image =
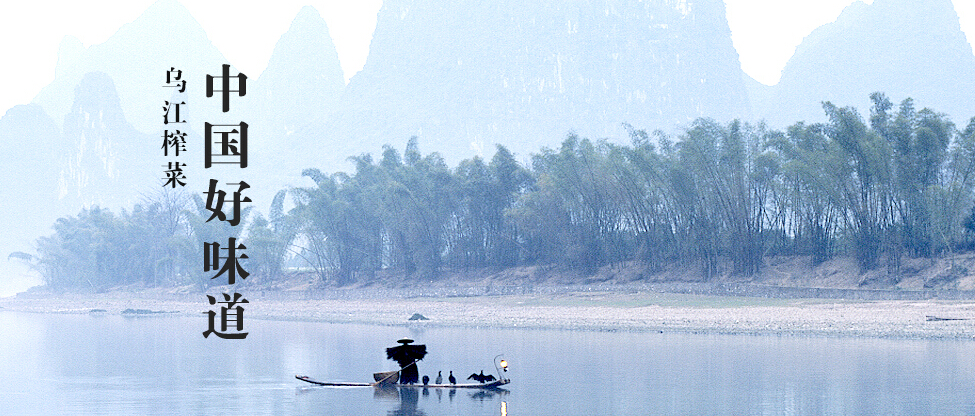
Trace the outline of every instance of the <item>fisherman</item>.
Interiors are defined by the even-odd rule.
[[[401,367],[399,380],[401,384],[413,384],[419,381],[419,373],[417,367],[416,362],[423,359],[427,352],[425,345],[408,345],[415,341],[411,339],[406,338],[396,341],[403,345],[392,347],[386,349],[387,358],[396,361]]]

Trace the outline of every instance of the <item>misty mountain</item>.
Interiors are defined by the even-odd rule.
[[[88,73],[76,87],[71,109],[60,128],[40,106],[36,104],[17,106],[9,110],[0,120],[0,171],[6,179],[0,193],[5,203],[2,210],[5,218],[18,218],[4,226],[7,235],[34,235],[26,241],[20,241],[18,250],[26,250],[38,233],[49,228],[56,217],[75,214],[84,207],[97,205],[117,210],[137,202],[143,190],[159,184],[157,176],[162,176],[162,167],[154,169],[159,162],[155,156],[157,145],[162,142],[137,131],[126,121],[112,80],[105,73]]]
[[[58,198],[59,177],[62,156],[68,150],[62,144],[59,127],[39,105],[31,104],[12,107],[0,119],[0,176],[4,177],[0,191],[0,216],[4,219],[0,231],[0,296],[9,295],[39,283],[36,273],[31,272],[25,263],[7,257],[14,252],[34,253],[35,241],[39,236],[49,233],[53,224],[58,217],[67,213]]]
[[[80,161],[64,156],[62,162],[61,197],[70,199],[72,208],[97,204],[115,209],[137,202],[140,194],[155,185],[132,179],[146,176],[144,169],[158,167],[151,174],[161,178],[163,174],[161,151],[164,101],[187,102],[180,110],[187,121],[181,130],[190,132],[187,154],[180,159],[187,164],[186,175],[198,187],[209,177],[248,181],[264,207],[269,204],[272,195],[292,182],[306,165],[299,165],[291,155],[302,150],[294,148],[288,136],[302,124],[321,116],[334,106],[345,86],[344,77],[333,45],[324,21],[314,8],[306,7],[299,12],[288,32],[281,37],[263,74],[250,74],[247,96],[234,98],[230,113],[221,113],[218,97],[205,98],[206,74],[218,75],[226,59],[212,44],[198,23],[180,3],[174,0],[160,0],[104,43],[85,48],[74,38],[66,38],[61,44],[55,80],[41,91],[33,100],[59,123],[64,120],[64,141],[74,158],[80,149],[87,150],[86,157],[100,157],[102,162]],[[208,172],[202,169],[202,132],[204,123],[236,123],[246,121],[250,127],[249,157],[254,161],[248,169],[239,171],[218,169]],[[77,88],[83,89],[88,99],[103,93],[114,97],[117,107],[101,102],[109,112],[99,113],[101,130],[97,133],[79,130]],[[185,93],[176,94],[172,88],[165,88],[166,72],[172,67],[179,69],[187,83]],[[92,188],[90,183],[109,183],[117,187],[114,195]],[[121,137],[150,135],[136,152],[131,142]],[[92,138],[111,138],[110,145]],[[144,170],[134,175],[130,168]],[[239,72],[231,67],[231,75]]]
[[[772,126],[782,127],[799,120],[824,121],[825,117],[820,103],[825,100],[841,106],[855,106],[865,115],[870,107],[869,94],[881,90],[895,102],[911,96],[919,107],[930,107],[950,115],[957,122],[965,122],[975,114],[975,59],[950,0],[874,0],[871,6],[859,1],[848,6],[834,22],[816,29],[804,39],[784,69],[779,84],[774,87],[774,97],[764,102],[751,97],[756,116],[767,118]]]
[[[161,105],[163,101],[169,99],[171,92],[169,88],[164,88],[166,71],[173,67],[183,71],[187,84],[188,102],[195,107],[188,110],[189,122],[202,121],[218,117],[220,110],[219,105],[205,104],[205,74],[217,74],[223,64],[228,62],[212,44],[199,24],[180,3],[174,0],[160,0],[152,5],[134,21],[123,26],[105,42],[85,48],[74,37],[66,37],[61,44],[54,81],[41,90],[33,102],[41,105],[50,116],[59,122],[72,110],[75,88],[88,73],[100,72],[109,76],[114,82],[125,118],[140,132],[153,132],[162,127]]]
[[[316,9],[308,5],[300,10],[288,30],[277,42],[265,70],[257,79],[249,80],[248,95],[239,99],[245,119],[250,123],[253,149],[254,170],[262,172],[262,178],[269,188],[279,189],[292,184],[302,169],[318,164],[316,160],[304,156],[312,152],[324,138],[316,137],[312,141],[297,142],[295,132],[314,120],[320,120],[334,110],[345,88],[345,78],[326,24]]]
[[[2,212],[8,220],[0,232],[0,255],[3,259],[12,251],[32,252],[37,237],[50,233],[56,218],[77,214],[82,208],[97,205],[119,211],[140,202],[152,192],[160,190],[159,179],[164,175],[160,153],[163,102],[173,97],[173,89],[164,87],[166,71],[174,65],[188,75],[188,92],[194,94],[193,101],[203,104],[205,74],[217,71],[226,60],[211,44],[200,26],[179,3],[173,0],[160,0],[133,22],[125,25],[106,42],[86,48],[75,38],[67,37],[61,42],[54,81],[39,92],[31,105],[13,107],[0,118],[0,146],[4,146],[2,170],[6,178],[2,192],[5,202]],[[32,279],[23,265],[15,261],[6,261],[0,268],[5,277],[23,276],[19,284]],[[220,113],[219,105],[210,105],[208,110],[202,106],[185,110],[188,120],[201,120],[209,114]]]
[[[388,0],[381,8],[368,59],[362,71],[351,79],[338,111],[326,122],[310,126],[301,132],[304,141],[313,142],[320,136],[328,145],[316,150],[322,159],[333,161],[364,152],[379,153],[381,144],[390,143],[401,150],[409,137],[419,136],[421,148],[439,150],[451,161],[493,151],[494,143],[504,144],[523,157],[545,145],[557,145],[570,130],[586,137],[627,139],[621,123],[629,123],[638,128],[671,130],[702,115],[722,120],[750,114],[738,56],[732,44],[722,0],[633,2],[620,0],[592,1],[525,2],[520,0],[478,1]]]
[[[60,212],[58,200],[58,188],[62,157],[68,149],[60,141],[60,129],[39,105],[32,104],[16,106],[8,110],[0,120],[0,166],[0,174],[4,178],[0,193],[0,200],[5,201],[0,207],[0,216],[5,219],[0,235],[4,236],[0,241],[0,248],[8,249],[0,252],[0,258],[4,258],[12,250],[27,250],[37,234],[49,228]],[[15,244],[17,248],[12,248],[10,244]]]
[[[94,205],[116,209],[129,205],[139,195],[139,191],[160,182],[154,177],[162,175],[162,167],[155,169],[162,139],[156,140],[139,132],[128,123],[123,113],[113,80],[105,73],[93,72],[85,75],[75,89],[75,99],[70,113],[66,114],[62,132],[61,145],[66,148],[58,156],[60,170],[58,182],[59,199],[75,210]],[[161,172],[156,175],[151,172]]]
[[[265,71],[250,86],[246,102],[256,112],[254,116],[263,120],[259,126],[289,133],[293,132],[308,122],[332,111],[345,88],[344,75],[333,43],[324,20],[314,7],[306,6],[300,10],[286,33],[282,35],[276,44]]]

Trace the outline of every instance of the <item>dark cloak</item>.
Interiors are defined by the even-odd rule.
[[[418,383],[419,375],[417,367],[414,362],[423,359],[427,352],[425,345],[409,345],[414,341],[409,339],[402,339],[397,341],[403,345],[387,348],[386,351],[387,358],[397,362],[401,366],[400,377],[400,382],[406,384]]]

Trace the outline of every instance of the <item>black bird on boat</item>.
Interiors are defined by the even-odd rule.
[[[331,382],[315,380],[307,376],[295,375],[296,379],[313,384],[323,386],[346,386],[350,387],[367,386],[375,387],[379,390],[386,390],[391,387],[415,385],[420,382],[420,375],[417,369],[417,363],[425,357],[427,350],[425,345],[413,345],[414,340],[405,338],[397,341],[400,345],[386,348],[386,357],[398,363],[401,370],[394,371],[376,372],[372,374],[374,382]],[[422,376],[422,389],[412,390],[415,398],[416,391],[423,391],[424,396],[429,388],[437,390],[439,396],[444,388],[449,390],[451,401],[457,389],[496,389],[512,381],[501,376],[500,370],[507,371],[508,363],[499,355],[494,358],[496,368],[499,372],[499,379],[485,374],[483,368],[479,374],[473,373],[467,378],[477,380],[478,383],[458,383],[453,371],[449,371],[448,384],[443,384],[442,370],[438,371],[436,377],[436,384],[431,384],[432,380],[430,374]],[[506,413],[503,407],[502,413]]]
[[[481,374],[473,373],[466,379],[470,380],[472,379],[476,381],[481,383],[485,383],[490,381],[494,381],[497,379],[492,375],[484,375],[483,370],[479,373]]]

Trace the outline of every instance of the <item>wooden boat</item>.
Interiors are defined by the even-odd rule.
[[[352,382],[326,382],[315,380],[307,376],[299,375],[295,375],[296,379],[309,383],[322,386],[339,387],[392,387],[415,388],[433,388],[456,389],[460,388],[467,389],[497,389],[502,386],[510,383],[509,379],[498,380],[487,383],[471,383],[449,384],[401,384],[395,381],[389,382],[390,381],[380,382],[385,377],[380,377],[380,374],[390,375],[388,373],[375,373],[374,376],[378,381],[374,383]]]
[[[509,379],[494,380],[487,382],[453,384],[430,384],[402,383],[400,379],[415,380],[419,377],[416,370],[416,363],[424,357],[427,353],[425,345],[410,345],[415,341],[406,338],[396,341],[402,345],[385,349],[387,358],[396,361],[400,366],[401,370],[373,373],[374,383],[350,382],[325,382],[312,379],[308,376],[296,375],[296,379],[309,383],[322,386],[347,387],[363,387],[370,386],[380,388],[400,387],[407,388],[438,388],[455,389],[459,388],[474,389],[498,389],[502,386],[511,383]],[[495,357],[495,364],[500,377],[502,369],[507,372],[507,362],[503,359],[496,361],[503,356],[499,355]],[[456,381],[451,374],[450,379]],[[493,375],[489,379],[494,379]]]

